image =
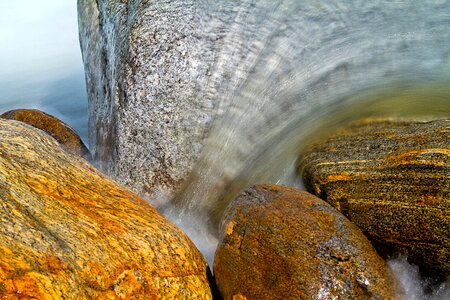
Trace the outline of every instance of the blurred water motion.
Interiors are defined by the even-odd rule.
[[[261,182],[271,182],[301,187],[301,183],[293,172],[297,154],[306,144],[344,122],[364,116],[386,115],[413,118],[437,118],[450,116],[450,2],[445,0],[405,1],[296,1],[211,1],[197,1],[205,33],[222,30],[222,24],[227,24],[217,62],[211,71],[220,91],[218,116],[207,140],[201,157],[184,188],[169,207],[161,208],[167,216],[187,232],[211,263],[217,242],[217,226],[221,215],[230,200],[244,187]],[[77,36],[76,1],[47,0],[43,1],[16,0],[0,2],[0,112],[16,108],[38,108],[56,116],[73,126],[87,143],[87,104]],[[448,289],[442,293],[448,295]]]
[[[341,124],[365,116],[385,116],[420,119],[450,117],[450,13],[450,3],[445,1],[424,1],[418,2],[388,1],[242,1],[236,4],[202,1],[205,32],[226,28],[227,32],[221,44],[223,48],[211,73],[218,74],[217,85],[221,92],[218,101],[223,102],[195,169],[171,205],[160,208],[169,218],[187,232],[211,263],[216,247],[219,221],[230,200],[244,188],[256,183],[269,182],[301,187],[301,183],[294,171],[295,162],[302,147]],[[231,18],[214,18],[225,14]],[[236,48],[243,49],[244,53],[236,53]]]

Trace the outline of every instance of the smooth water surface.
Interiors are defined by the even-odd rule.
[[[73,127],[87,144],[87,102],[84,75],[79,44],[76,4],[76,0],[15,0],[13,1],[0,1],[0,113],[17,108],[37,108],[58,117]]]

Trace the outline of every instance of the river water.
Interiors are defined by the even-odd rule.
[[[249,42],[250,53],[244,60],[252,66],[249,70],[235,76],[238,80],[229,84],[220,101],[227,103],[213,127],[199,161],[184,188],[169,207],[164,209],[166,216],[184,229],[212,263],[217,238],[214,232],[221,214],[230,200],[243,188],[257,182],[271,182],[301,187],[301,183],[293,171],[298,152],[314,138],[347,121],[363,116],[389,115],[411,118],[450,117],[450,3],[446,1],[255,1],[242,0],[243,10],[228,7],[226,1],[199,1],[199,7],[203,7],[205,31],[218,29],[214,19],[224,8],[233,10],[236,24],[225,37],[223,53],[225,59],[232,49],[225,48]],[[17,0],[0,2],[0,39],[5,46],[0,48],[0,112],[15,108],[38,108],[56,116],[73,126],[87,143],[87,101],[77,31],[76,1],[45,0],[40,2]],[[424,295],[424,283],[413,266],[408,265],[402,257],[389,263],[408,291],[408,299],[450,299],[449,282],[435,289],[434,296]]]

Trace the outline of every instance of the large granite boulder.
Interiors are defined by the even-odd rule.
[[[16,109],[3,113],[0,117],[1,118],[20,121],[42,130],[57,140],[64,149],[71,153],[82,157],[91,162],[91,154],[75,130],[67,124],[55,117],[36,109]]]
[[[214,109],[209,99],[193,96],[205,86],[206,74],[211,56],[196,49],[203,38],[200,34],[202,30],[195,15],[195,4],[190,1],[167,2],[163,1],[109,1],[79,0],[78,5],[81,45],[85,68],[89,99],[90,140],[91,148],[102,170],[123,184],[155,201],[172,196],[173,190],[179,188],[200,153],[202,141],[211,122]]]
[[[331,204],[359,227],[369,237],[381,255],[388,256],[400,253],[407,256],[409,261],[420,266],[423,271],[434,276],[445,278],[450,275],[450,120],[442,120],[422,122],[367,119],[351,124],[316,144],[299,156],[299,170],[309,191]]]
[[[5,299],[202,299],[211,299],[211,294],[207,277],[207,265],[203,257],[184,233],[166,220],[144,201],[104,176],[82,159],[68,154],[60,148],[56,141],[43,132],[20,122],[0,119],[0,298]]]
[[[231,203],[222,220],[221,241],[216,252],[214,271],[217,285],[224,299],[368,299],[394,299],[396,295],[396,284],[384,261],[379,257],[375,250],[359,229],[330,205],[311,194],[291,188],[267,184],[255,186],[246,190]]]
[[[284,131],[296,121],[304,124],[324,111],[332,103],[351,98],[358,90],[385,86],[390,81],[414,79],[439,77],[441,73],[448,74],[449,16],[439,2],[432,0],[395,3],[384,1],[355,3],[344,0],[331,3],[310,1],[205,1],[183,0],[166,1],[78,0],[81,48],[84,62],[89,101],[90,147],[105,172],[139,194],[146,196],[154,202],[171,196],[182,184],[200,157],[199,167],[189,182],[193,187],[182,193],[194,211],[210,202],[215,202],[213,198],[246,167],[244,163],[260,154],[268,144],[273,145],[269,138],[284,137],[295,140]],[[405,30],[417,27],[417,38]]]

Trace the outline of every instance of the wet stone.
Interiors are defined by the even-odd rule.
[[[80,156],[89,161],[92,160],[90,152],[74,129],[67,124],[55,117],[36,109],[19,109],[6,112],[0,115],[0,118],[12,120],[20,121],[44,131],[58,141],[58,142],[67,152]]]
[[[246,190],[231,203],[222,220],[221,236],[214,263],[214,271],[217,285],[224,299],[394,299],[397,287],[389,269],[359,229],[330,205],[311,194],[291,188],[267,184],[255,186]]]
[[[382,256],[387,257],[399,254],[406,255],[411,263],[418,265],[425,275],[444,280],[450,273],[450,120],[439,120],[424,122],[402,121],[374,119],[366,119],[350,125],[311,147],[299,156],[298,171],[303,178],[308,190],[332,205],[358,226],[371,241]]]
[[[184,233],[164,218],[152,207],[143,200],[98,172],[84,160],[63,150],[54,139],[42,131],[17,121],[0,119],[0,299],[212,299],[208,279],[208,267],[202,255]]]

